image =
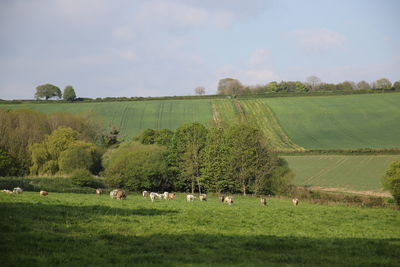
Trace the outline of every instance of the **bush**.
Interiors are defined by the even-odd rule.
[[[168,174],[168,170],[165,158],[165,148],[158,145],[145,145],[134,143],[125,143],[118,148],[109,150],[104,154],[105,162],[105,172],[106,180],[109,186],[124,188],[134,191],[144,190],[142,189],[157,191],[168,190],[172,189],[173,184]]]
[[[389,190],[398,206],[400,206],[400,160],[399,160],[392,163],[387,170],[384,177],[383,178],[383,184],[385,188]]]
[[[84,187],[88,187],[95,188],[99,187],[99,184],[98,183],[93,177],[89,170],[85,169],[77,169],[75,170],[74,170],[71,177],[72,181],[73,184],[79,186]]]
[[[91,173],[98,174],[101,169],[101,153],[99,149],[93,144],[81,141],[76,141],[78,142],[73,143],[70,147],[62,152],[60,156],[59,163],[60,172],[67,174],[73,173],[72,172],[77,169],[85,169],[90,171]]]

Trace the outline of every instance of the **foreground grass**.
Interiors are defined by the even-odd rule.
[[[112,200],[106,195],[100,196],[85,194],[51,193],[46,197],[41,197],[36,193],[26,192],[21,195],[0,194],[0,246],[2,266],[76,265],[80,266],[97,265],[160,265],[164,266],[179,265],[241,265],[245,266],[286,265],[350,265],[354,266],[377,265],[397,265],[400,252],[400,215],[398,211],[387,209],[373,209],[339,206],[327,206],[303,203],[294,208],[288,200],[271,199],[267,207],[260,206],[256,198],[235,197],[235,203],[231,206],[225,205],[217,201],[216,197],[210,197],[208,202],[185,203],[184,195],[179,195],[177,200],[152,202],[132,193],[125,201]]]
[[[311,155],[309,156],[284,156],[293,172],[296,174],[294,181],[294,185],[305,186],[316,186],[325,187],[344,188],[353,190],[376,191],[382,191],[382,177],[389,165],[394,161],[400,159],[400,155],[356,155],[352,156],[342,155]]]

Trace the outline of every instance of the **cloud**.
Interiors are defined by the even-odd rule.
[[[347,40],[346,36],[340,33],[328,29],[321,28],[317,29],[304,29],[293,31],[288,34],[288,37],[294,40],[299,45],[304,49],[309,52],[321,52],[333,49],[343,48]]]
[[[275,80],[279,80],[279,76],[272,67],[270,63],[269,56],[269,51],[265,49],[257,49],[246,59],[242,62],[234,65],[227,65],[220,69],[215,72],[215,76],[219,79],[227,77],[231,77],[240,80],[243,84],[248,85],[265,84],[271,81]]]

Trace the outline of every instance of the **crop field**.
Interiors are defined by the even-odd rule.
[[[256,125],[263,131],[264,135],[268,138],[272,145],[275,149],[283,151],[304,150],[303,148],[293,143],[279,123],[272,111],[262,100],[258,99],[254,99],[250,100],[241,100],[240,103],[244,110],[245,114],[247,120]]]
[[[216,196],[211,196],[207,202],[196,201],[191,203],[186,202],[183,194],[178,194],[176,201],[159,200],[153,203],[136,194],[128,195],[127,199],[120,201],[111,199],[108,195],[56,193],[51,193],[46,197],[40,197],[37,192],[25,192],[20,195],[0,194],[0,255],[3,266],[95,266],[151,266],[155,265],[170,266],[182,265],[245,266],[290,265],[317,265],[360,266],[373,265],[398,266],[398,255],[400,255],[400,212],[391,209],[350,207],[339,205],[326,206],[302,202],[296,207],[292,206],[289,200],[270,199],[267,206],[261,206],[257,198],[234,196],[235,203],[231,206],[218,202]]]
[[[382,184],[381,179],[390,163],[400,159],[400,155],[364,155],[360,156],[356,155],[349,156],[337,155],[312,155],[308,156],[286,156],[284,157],[288,162],[291,169],[296,175],[294,179],[294,184],[304,186],[318,186],[328,188],[343,188],[362,191],[373,191],[377,192],[382,191]]]
[[[276,115],[280,123],[294,143],[307,149],[341,149],[364,148],[400,148],[400,125],[399,121],[400,115],[400,93],[394,93],[392,94],[386,94],[338,96],[310,97],[291,97],[264,99],[261,100],[270,106],[273,111]]]
[[[107,129],[114,126],[121,130],[121,136],[131,136],[139,134],[143,130],[148,128],[159,129],[165,128],[174,129],[187,122],[199,122],[207,125],[212,122],[213,118],[210,100],[170,100],[172,101],[164,100],[162,101],[147,101],[125,102],[95,103],[65,103],[33,104],[3,105],[0,106],[8,109],[23,108],[28,108],[47,113],[60,112],[74,113],[89,112],[93,112],[103,119],[104,125]]]

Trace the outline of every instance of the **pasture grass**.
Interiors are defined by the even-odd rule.
[[[344,188],[353,190],[372,191],[378,192],[383,190],[381,179],[389,165],[394,161],[400,159],[400,155],[354,155],[350,156],[342,155],[305,155],[303,156],[283,156],[288,162],[291,169],[296,175],[293,181],[295,185],[302,186],[314,186],[340,188]]]
[[[399,121],[400,113],[400,93],[395,93],[391,94],[380,94],[337,96],[305,97],[293,97],[260,99],[270,106],[276,115],[278,120],[294,143],[307,149],[343,149],[366,148],[400,148],[400,125]]]
[[[374,265],[397,266],[400,253],[400,216],[399,211],[388,209],[350,207],[339,205],[329,206],[300,202],[299,206],[293,207],[289,200],[268,199],[268,206],[261,206],[257,198],[234,196],[235,202],[231,207],[219,202],[216,196],[209,196],[208,202],[199,202],[187,203],[183,194],[178,194],[177,199],[173,201],[159,200],[153,203],[137,194],[131,194],[123,201],[113,200],[107,195],[98,196],[93,194],[51,193],[46,197],[40,197],[37,192],[25,192],[20,195],[0,194],[0,249],[2,266],[41,266],[45,265],[80,266],[106,265],[127,266],[195,266],[250,266],[283,265],[318,265],[363,266]]]

